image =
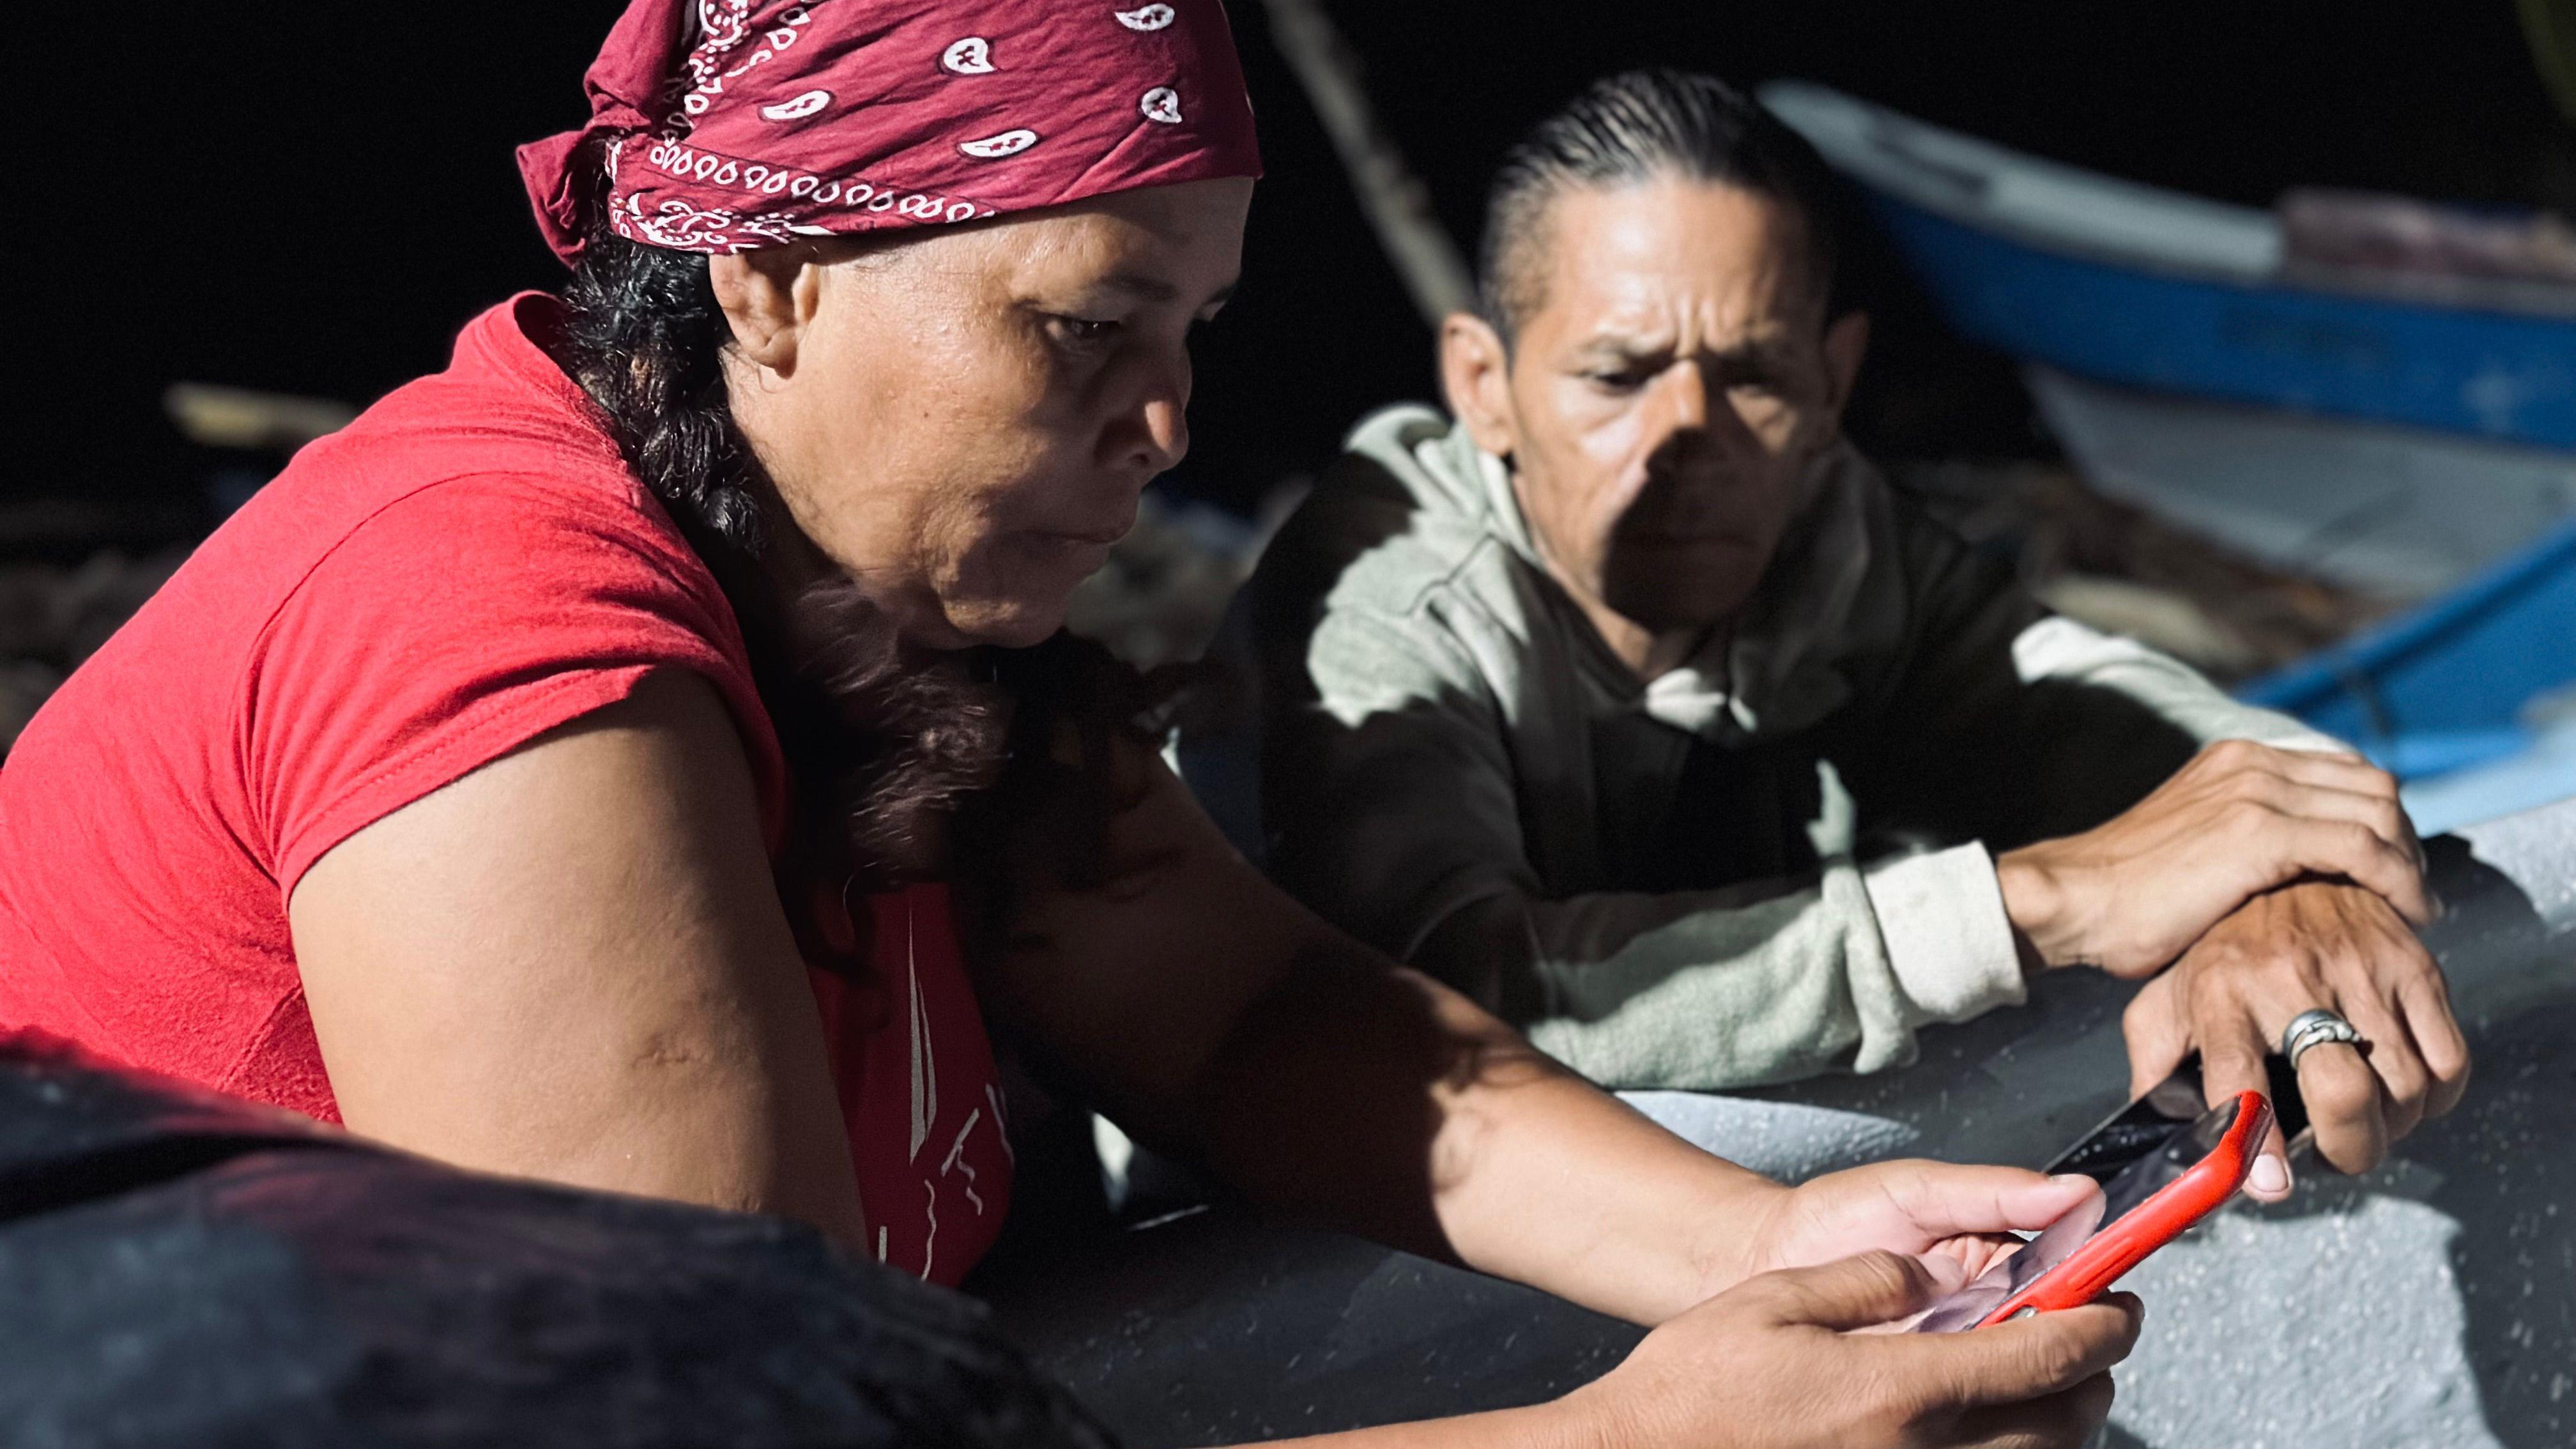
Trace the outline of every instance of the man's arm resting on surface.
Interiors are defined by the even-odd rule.
[[[1304,668],[1318,698],[1300,709],[1274,711],[1265,800],[1280,878],[1327,917],[1497,1010],[1578,1071],[1612,1085],[1710,1089],[1792,1079],[1847,1066],[1869,1071],[1911,1059],[1915,1028],[2021,1000],[2021,971],[1984,850],[1973,845],[1858,870],[1844,861],[1802,878],[1664,895],[1609,893],[1545,899],[1527,857],[1518,780],[1504,745],[1502,712],[1477,673],[1471,650],[1426,621],[1390,620],[1352,610],[1319,625]]]
[[[1837,858],[1816,875],[1665,895],[1601,894],[1544,902],[1506,884],[1444,917],[1413,953],[1416,962],[1458,985],[1488,992],[1540,1047],[1601,1083],[1615,1087],[1713,1090],[1793,1080],[1833,1070],[1876,1071],[1912,1060],[1916,1030],[1929,1023],[1959,1021],[2024,998],[2024,974],[1985,851],[1972,845],[1884,862],[1865,871]]]
[[[290,900],[290,924],[314,1026],[344,1119],[352,1130],[469,1168],[801,1218],[856,1246],[868,1236],[816,1008],[769,872],[748,765],[733,723],[710,684],[682,671],[650,674],[627,699],[570,723],[359,830],[308,869]]]

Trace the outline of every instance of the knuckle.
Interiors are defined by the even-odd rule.
[[[2312,1086],[2303,1083],[2303,1094],[2322,1115],[2346,1120],[2359,1117],[2377,1108],[2377,1084],[2361,1073],[2336,1072],[2324,1075]],[[2322,1047],[2316,1050],[2332,1050],[2338,1048]]]
[[[2424,990],[2443,1006],[2443,1015],[2447,1016],[2447,982],[2439,962],[2411,935],[2403,938],[2400,949],[2395,953],[2391,974],[2399,993],[2411,988]]]
[[[2403,1103],[2417,1102],[2427,1091],[2433,1079],[2429,1070],[2414,1051],[2390,1047],[2381,1047],[2375,1064],[2391,1095]]]
[[[2275,826],[2281,817],[2268,803],[2247,793],[2241,793],[2221,810],[2220,826],[2225,829],[2250,833],[2268,830]],[[2239,791],[2251,791],[2261,787],[2241,786]]]
[[[2047,1324],[2054,1332],[2031,1334],[2028,1346],[2024,1348],[2020,1367],[2034,1384],[2056,1386],[2067,1384],[2075,1378],[2089,1357],[2088,1346],[2083,1337],[2059,1324]]]
[[[1955,1391],[1945,1375],[1920,1370],[1905,1373],[1891,1372],[1883,1364],[1861,1375],[1856,1383],[1858,1402],[1868,1406],[1872,1417],[1909,1425],[1920,1423],[1935,1416],[1953,1399]]]
[[[2169,1015],[2169,1009],[2162,1000],[2164,993],[2143,989],[2122,1010],[2123,1035],[2132,1041],[2155,1034],[2165,1023]]]
[[[2241,738],[2231,738],[2213,743],[2204,751],[2204,755],[2213,765],[2230,768],[2240,769],[2260,761],[2264,754],[2262,747],[2252,741]]]

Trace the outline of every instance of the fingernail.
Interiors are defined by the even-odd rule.
[[[2048,1180],[2052,1185],[2063,1187],[2082,1186],[2089,1187],[2094,1185],[2095,1179],[2084,1173],[2065,1173],[2050,1176]]]
[[[2249,1175],[2248,1184],[2250,1190],[2259,1195],[2276,1197],[2289,1192],[2290,1176],[2285,1160],[2274,1153],[2259,1156]]]

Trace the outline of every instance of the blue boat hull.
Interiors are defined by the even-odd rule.
[[[2534,698],[2562,698],[2576,691],[2576,525],[2570,525],[2472,583],[2386,627],[2315,655],[2239,691],[2247,701],[2295,714],[2320,729],[2362,746],[2384,767],[2405,778],[2422,778],[2498,759],[2529,746],[2549,709],[2533,710]]]
[[[1875,190],[1868,199],[1955,327],[1986,346],[2104,381],[2306,411],[2384,420],[2561,448],[2576,448],[2576,321],[2514,313],[2447,308],[2369,297],[2158,272],[2066,254],[1973,227]]]

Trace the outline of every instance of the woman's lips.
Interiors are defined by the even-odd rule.
[[[1124,538],[1132,530],[1134,519],[1133,515],[1117,524],[1089,529],[1068,529],[1056,528],[1032,530],[1034,535],[1054,542],[1103,547],[1113,546]]]
[[[1103,530],[1087,531],[1033,530],[1023,535],[1029,545],[1042,554],[1080,566],[1087,573],[1103,565],[1109,553],[1127,530]]]

